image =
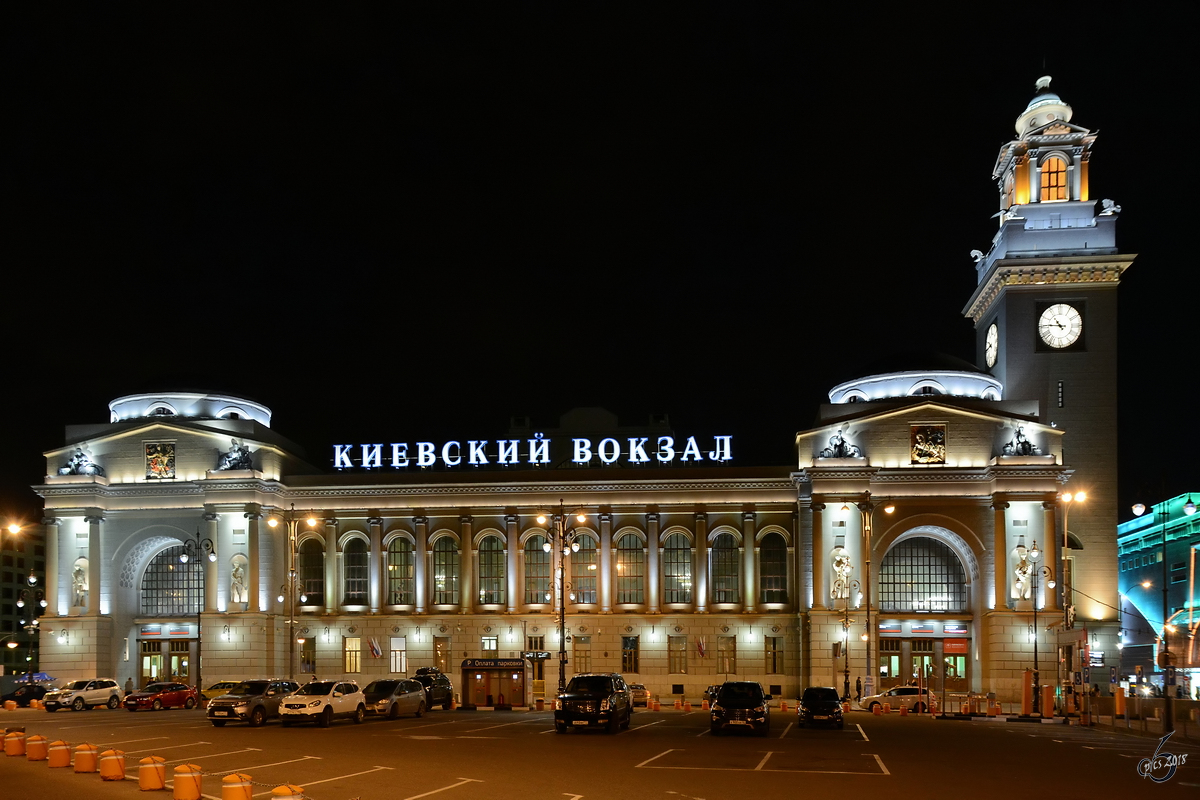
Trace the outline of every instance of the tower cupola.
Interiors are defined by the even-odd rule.
[[[1071,106],[1067,104],[1053,91],[1049,87],[1051,76],[1042,76],[1035,82],[1037,92],[1025,110],[1016,120],[1015,128],[1018,138],[1024,138],[1029,131],[1056,121],[1066,122],[1071,120],[1073,113]]]

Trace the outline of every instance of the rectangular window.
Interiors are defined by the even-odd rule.
[[[483,636],[481,639],[481,650],[485,652],[489,652],[493,653],[498,650],[498,636]]]
[[[717,672],[728,675],[737,673],[736,652],[736,636],[717,636]]]
[[[616,555],[616,564],[617,604],[640,604],[644,602],[643,586],[645,554],[641,540],[633,534],[624,534],[618,543]]]
[[[407,664],[406,641],[406,636],[390,637],[390,671],[393,673],[406,674],[408,670]]]
[[[548,602],[546,595],[550,593],[550,553],[545,550],[546,539],[542,536],[533,536],[529,540],[524,550],[525,568],[525,603],[530,604],[542,604]]]
[[[413,543],[402,537],[389,542],[387,558],[388,602],[392,605],[412,605],[415,601],[414,566]]]
[[[622,636],[622,673],[638,673],[640,670],[640,657],[639,636]]]
[[[540,635],[528,635],[526,641],[526,649],[530,651],[545,651],[545,637]],[[531,663],[531,680],[536,681],[544,680],[544,666],[545,662],[541,660],[533,660]]]
[[[483,604],[502,604],[505,600],[505,546],[498,536],[488,536],[480,543],[478,551],[479,575],[478,583],[479,589],[479,602]]]
[[[769,674],[784,674],[784,637],[769,636],[765,638],[766,656],[766,672]]]
[[[591,650],[591,636],[584,636],[578,635],[573,638],[573,665],[575,673],[587,673],[592,671]]]
[[[687,674],[687,651],[688,637],[685,635],[672,635],[668,637],[668,672],[672,674]]]
[[[300,645],[300,672],[306,674],[315,674],[316,670],[316,638],[311,636],[306,638]]]
[[[344,670],[342,671],[347,674],[356,674],[361,672],[361,637],[343,637]]]
[[[577,604],[593,604],[597,602],[597,579],[598,565],[596,540],[589,536],[584,535],[577,538],[576,542],[579,546],[579,550],[570,556],[571,570]]]

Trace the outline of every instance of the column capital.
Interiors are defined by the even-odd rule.
[[[994,500],[990,505],[991,508],[998,511],[1008,509],[1011,505],[1005,500]]]
[[[460,524],[467,525],[471,525],[473,522],[473,516],[469,514],[460,515],[459,520]]]
[[[517,514],[506,514],[504,517],[506,524],[513,525],[519,524],[520,520],[520,516]]]
[[[742,518],[744,522],[754,522],[757,516],[756,511],[742,511]]]
[[[244,513],[244,517],[248,520],[255,521],[263,519],[265,515],[260,511],[248,511]]]
[[[419,526],[424,526],[428,524],[428,517],[421,515],[412,517],[412,524]]]
[[[612,512],[599,512],[597,516],[599,521],[603,524],[611,524],[613,517]]]
[[[203,513],[201,519],[206,522],[211,522],[215,521],[219,518],[219,514],[209,511]]]
[[[45,517],[41,520],[41,524],[48,526],[56,526],[61,524],[61,518],[53,517]]]
[[[383,517],[374,516],[369,518],[368,519],[368,525],[375,527],[380,527],[383,523]]]
[[[84,517],[84,521],[90,524],[98,524],[105,521],[105,517],[98,514],[88,515]]]
[[[646,523],[658,523],[660,520],[660,514],[656,512],[650,512],[645,515]]]

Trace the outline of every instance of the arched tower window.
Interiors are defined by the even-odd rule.
[[[356,538],[348,541],[343,550],[343,603],[349,605],[365,605],[368,601],[369,566],[369,555],[366,542]]]
[[[692,554],[690,542],[683,533],[673,533],[666,540],[663,553],[663,599],[665,603],[690,603],[692,599]]]
[[[142,578],[140,597],[140,613],[147,616],[195,616],[201,612],[204,590],[204,559],[191,558],[185,564],[178,559],[185,549],[182,545],[167,548],[155,556],[147,566]]]
[[[307,597],[307,603],[313,605],[323,603],[324,583],[324,564],[325,556],[323,543],[316,539],[308,539],[300,544],[297,555],[297,567],[301,590]]]
[[[390,604],[399,605],[412,605],[415,601],[415,596],[413,546],[412,542],[401,536],[391,541],[388,548],[388,595]]]
[[[1067,167],[1065,162],[1061,157],[1051,156],[1042,162],[1040,173],[1041,186],[1040,201],[1069,200],[1067,182]]]
[[[712,563],[712,603],[736,603],[739,599],[739,582],[740,568],[737,543],[731,533],[721,533],[714,539],[711,553]]]
[[[579,550],[570,556],[573,589],[576,595],[576,603],[583,604],[593,604],[597,602],[597,582],[598,564],[596,539],[588,535],[579,535],[576,540],[579,545]]]
[[[524,552],[525,586],[525,602],[529,604],[543,604],[548,602],[546,595],[550,590],[550,553],[545,550],[546,537],[539,534],[531,536],[526,542]]]
[[[787,550],[786,543],[780,533],[772,532],[763,537],[760,547],[760,595],[763,603],[787,603]]]
[[[457,604],[459,600],[460,554],[455,541],[447,535],[436,540],[433,550],[433,603],[439,605]]]
[[[623,604],[639,604],[644,602],[644,566],[645,554],[639,537],[631,533],[622,536],[617,543],[616,562],[616,602]]]
[[[496,536],[487,536],[481,542],[478,549],[479,569],[479,601],[484,604],[494,604],[503,603],[505,599],[505,560],[504,543]]]
[[[967,589],[964,569],[958,557],[949,546],[935,539],[924,537],[914,537],[896,544],[885,556],[882,562],[879,579],[880,609],[886,612],[967,612]]]

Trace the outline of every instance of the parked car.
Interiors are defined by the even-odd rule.
[[[426,710],[426,700],[425,687],[414,679],[382,679],[372,681],[363,692],[368,712],[394,719],[403,714],[411,714],[420,718]]]
[[[282,725],[287,727],[294,723],[312,721],[323,727],[328,727],[334,718],[347,717],[357,723],[363,722],[366,711],[365,695],[353,681],[312,681],[284,700],[280,709]]]
[[[713,735],[720,735],[727,729],[749,729],[761,736],[768,736],[770,728],[770,695],[765,693],[760,683],[751,681],[728,681],[720,686],[710,711],[710,730]]]
[[[871,710],[883,704],[890,704],[892,708],[905,707],[911,712],[937,711],[938,707],[936,695],[926,688],[923,696],[916,686],[898,686],[879,694],[863,697],[859,704],[862,709]]]
[[[0,702],[14,701],[20,707],[29,707],[31,700],[42,700],[46,694],[57,689],[53,684],[41,683],[26,684],[22,683],[12,691],[0,697]]]
[[[104,705],[113,710],[120,706],[123,693],[115,680],[110,678],[98,678],[69,681],[61,689],[49,692],[42,699],[48,712],[52,712],[62,708],[70,708],[77,711]]]
[[[649,691],[645,685],[638,683],[629,685],[632,699],[632,703],[635,707],[639,705],[647,707],[651,696]]]
[[[147,685],[144,689],[132,693],[124,698],[124,705],[131,712],[141,709],[161,710],[165,708],[180,707],[190,710],[197,705],[199,694],[196,688],[182,683],[168,682],[158,682]]]
[[[445,710],[450,710],[453,700],[453,686],[449,678],[437,669],[430,666],[416,670],[414,678],[425,687],[427,709],[439,705]]]
[[[830,687],[807,687],[801,697],[797,713],[797,727],[803,727],[807,724],[822,724],[835,726],[840,729],[844,727],[844,720],[842,703],[837,689]]]
[[[300,688],[298,683],[286,679],[257,679],[238,683],[226,693],[215,698],[208,704],[206,716],[215,727],[222,727],[229,721],[246,721],[252,728],[261,726],[269,719],[280,717],[280,707],[282,700]]]
[[[620,727],[629,727],[633,710],[631,691],[620,674],[612,673],[587,673],[575,675],[555,701],[555,730],[559,733],[564,733],[571,727],[603,726],[611,733],[616,733]]]
[[[202,690],[201,693],[205,703],[209,702],[217,697],[228,693],[242,681],[236,680],[222,680],[214,683],[207,688]]]

